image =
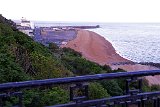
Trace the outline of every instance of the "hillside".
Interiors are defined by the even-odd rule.
[[[18,31],[15,27],[15,23],[10,20],[8,20],[2,16],[0,16],[0,83],[13,82],[37,79],[42,79],[62,77],[75,76],[79,75],[94,74],[100,73],[121,72],[126,72],[121,69],[113,70],[107,65],[102,66],[94,62],[89,61],[82,57],[81,53],[77,52],[72,49],[68,48],[60,48],[52,43],[47,47],[39,43],[35,42],[29,37],[25,34]],[[29,90],[23,90],[24,94],[24,102],[25,106],[32,107],[40,107],[46,105],[52,105],[61,103],[65,103],[69,101],[69,85],[63,85],[65,86],[44,87],[43,90],[40,88]],[[89,83],[89,98],[91,99],[102,98],[112,96],[122,95],[124,89],[123,78],[118,80],[104,81]],[[17,100],[13,98],[6,101],[5,106],[11,106],[11,103],[15,104]],[[147,85],[144,88],[145,91],[150,89]]]
[[[40,44],[35,42],[29,37],[21,32],[17,31],[15,27],[12,26],[13,22],[9,21],[1,16],[0,25],[0,67],[2,72],[0,72],[2,77],[5,77],[6,73],[11,75],[7,77],[9,78],[0,78],[1,79],[0,82],[18,81],[25,80],[29,77],[32,79],[40,79],[58,77],[71,76],[72,74],[71,72],[66,69],[65,68],[56,57],[53,56],[49,49]],[[14,78],[17,77],[18,75],[18,78]],[[23,74],[23,78],[22,76]]]
[[[157,64],[151,64],[155,66],[144,65],[140,64],[133,64],[135,63],[122,57],[118,54],[117,55],[116,51],[110,42],[100,35],[94,32],[86,30],[78,29],[77,30],[77,37],[74,39],[70,41],[65,45],[60,46],[62,47],[66,47],[71,48],[81,53],[83,57],[87,59],[88,60],[95,62],[101,65],[105,65],[105,64],[109,65],[112,69],[116,69],[120,68],[124,70],[129,72],[134,71],[152,70],[157,70],[160,68],[154,67],[159,65]],[[159,75],[157,76],[151,76],[145,77],[148,81],[150,85],[159,85],[160,83]]]

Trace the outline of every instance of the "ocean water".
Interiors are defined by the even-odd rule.
[[[46,23],[38,23],[35,25],[40,26],[69,26],[75,25],[73,26],[88,25],[100,25],[101,27],[102,28],[92,29],[88,29],[95,32],[99,34],[109,41],[111,42],[117,53],[126,58],[135,62],[149,62],[160,63],[160,23],[74,23],[68,22],[70,23],[60,22],[56,22],[51,23],[50,22]]]
[[[108,23],[107,25],[107,23],[100,26],[102,27],[97,29],[93,29],[91,30],[101,35],[111,42],[114,47],[116,50],[116,52],[122,56],[135,62],[149,62],[160,63],[160,23]]]
[[[35,26],[45,27],[56,26],[93,26],[91,25],[95,26],[98,25],[102,25],[105,23],[97,23],[91,22],[93,23],[88,23],[84,22],[86,23],[82,22],[50,22],[40,21],[36,21],[34,22]]]

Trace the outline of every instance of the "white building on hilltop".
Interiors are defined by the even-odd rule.
[[[27,18],[22,17],[21,22],[21,26],[30,28],[34,29],[34,24],[28,20],[25,19]]]
[[[29,36],[33,37],[34,36],[33,32],[34,28],[34,24],[31,22],[27,20],[23,17],[22,17],[21,21],[18,25],[17,23],[17,29],[20,29],[18,30],[28,35]]]

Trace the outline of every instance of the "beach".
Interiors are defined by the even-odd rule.
[[[70,41],[65,45],[60,46],[63,47],[68,47],[73,49],[76,51],[80,52],[85,59],[86,57],[86,59],[97,63],[101,65],[109,65],[112,69],[116,69],[120,68],[125,70],[129,72],[135,71],[150,70],[157,70],[158,68],[150,66],[137,64],[129,64],[133,62],[120,56],[120,55],[116,53],[116,51],[110,42],[100,35],[94,32],[80,29],[77,29],[77,34],[76,38]],[[149,83],[150,85],[155,84],[160,84],[160,80],[159,78],[160,76],[149,76],[145,78],[149,81]],[[127,64],[122,64],[114,65],[114,63],[129,63]]]
[[[76,51],[80,52],[83,56],[84,57],[89,60],[100,64],[101,65],[107,64],[110,65],[111,63],[122,62],[132,62],[128,60],[124,58],[123,58],[115,52],[115,50],[112,45],[111,43],[106,40],[101,36],[93,32],[85,30],[78,30],[77,37],[74,39],[68,42],[64,47],[69,47],[75,50]]]

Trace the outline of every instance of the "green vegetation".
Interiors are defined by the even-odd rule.
[[[69,95],[68,91],[65,90],[59,87],[53,87],[55,88],[47,89],[47,88],[43,90],[42,89],[34,90],[28,90],[24,92],[26,93],[24,97],[25,98],[24,101],[25,105],[31,107],[43,107],[47,105],[61,104],[66,103],[69,101]]]
[[[73,76],[73,73],[68,70],[68,69],[64,67],[60,60],[53,55],[48,48],[40,44],[35,42],[29,37],[23,33],[18,31],[14,26],[12,26],[13,22],[9,21],[1,16],[0,17],[0,83],[22,81],[36,79],[43,79],[61,77]],[[64,88],[56,89],[52,88],[54,89],[49,89],[45,93],[39,90],[40,89],[34,90],[30,90],[25,91],[24,98],[24,99],[28,98],[31,100],[24,100],[25,106],[30,106],[36,104],[44,105],[47,104],[57,104],[61,102],[63,103],[67,101],[68,101],[65,97],[65,93]],[[15,98],[13,98],[7,100],[5,105],[9,106],[11,104],[8,102],[13,102],[14,105]],[[51,102],[50,103],[49,99],[52,95],[57,97],[54,101],[53,98]],[[44,98],[39,100],[43,102],[38,103],[38,99],[36,102],[35,98]]]
[[[23,33],[16,30],[15,25],[11,20],[8,20],[1,16],[0,17],[0,83],[1,83],[30,80],[39,79],[43,79],[63,77],[82,75],[91,74],[104,73],[121,72],[125,72],[123,69],[113,70],[107,65],[101,66],[96,63],[89,61],[82,57],[81,53],[80,53],[68,48],[64,48],[62,49],[57,46],[53,43],[49,44],[49,47],[46,47],[39,43],[35,42],[29,37]],[[24,104],[29,107],[34,106],[40,107],[46,105],[52,105],[56,104],[65,103],[69,101],[69,89],[68,85],[66,86],[52,87],[38,88],[30,90],[23,90],[25,94],[24,95]],[[89,83],[89,95],[90,99],[101,98],[112,96],[121,95],[123,94],[124,86],[124,79],[120,79],[118,80],[111,80],[96,81],[92,83]],[[10,106],[12,101],[13,105],[18,101],[17,98],[12,98],[7,100],[5,105]],[[152,87],[152,90],[156,90],[158,88]],[[146,86],[144,90],[149,89]]]
[[[63,53],[61,56],[61,59],[65,66],[67,68],[75,74],[78,75],[94,74],[109,72],[111,69],[110,67],[106,65],[104,66],[100,66],[99,64],[89,61],[84,58],[83,59],[81,54],[77,52],[72,49],[68,48],[64,48],[62,49],[61,49]]]
[[[35,79],[41,79],[59,77],[72,76],[72,73],[63,66],[57,58],[53,56],[49,49],[42,45],[33,41],[31,38],[24,34],[18,31],[14,31],[10,26],[1,22],[0,25],[0,50],[0,60],[1,68],[3,68],[2,71],[5,70],[4,73],[6,70],[6,73],[11,71],[12,71],[15,77],[19,75],[23,72],[24,76],[30,76],[30,78]],[[15,81],[11,79],[12,80],[7,79],[8,81],[5,82]],[[18,79],[20,80],[14,80],[17,81],[22,81],[22,79]],[[4,78],[1,78],[5,80],[6,79],[3,75]],[[9,73],[7,77],[9,78]],[[5,81],[0,81],[1,83]]]
[[[94,82],[96,83],[91,83],[89,86],[89,98],[93,99],[97,99],[109,97],[111,95],[108,94],[106,89],[104,88],[103,87],[100,83]]]

